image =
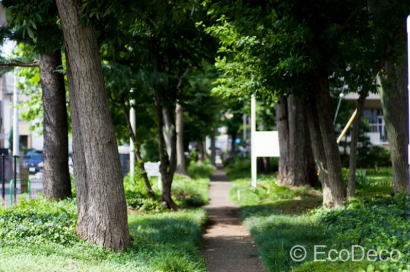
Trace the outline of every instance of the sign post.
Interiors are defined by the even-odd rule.
[[[408,101],[409,113],[408,111],[409,119],[408,118],[409,125],[409,136],[408,155],[409,173],[409,192],[410,190],[410,14],[407,18],[407,34],[408,56],[407,54],[408,60]]]
[[[162,188],[162,183],[160,169],[160,162],[147,162],[143,164],[148,177],[154,176],[158,176],[158,187],[161,188]]]
[[[279,157],[279,146],[278,131],[256,131],[256,101],[254,96],[252,96],[251,101],[251,164],[252,182],[252,186],[256,188],[257,174],[257,157]]]

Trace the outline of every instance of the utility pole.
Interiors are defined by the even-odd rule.
[[[19,114],[18,105],[19,101],[18,96],[17,82],[17,78],[14,74],[14,79],[13,98],[13,148],[13,156],[19,156]]]
[[[135,169],[135,143],[134,143],[132,138],[130,138],[130,173],[132,178],[134,177]],[[135,133],[136,126],[135,109],[133,106],[135,105],[135,101],[133,98],[130,102],[130,119],[131,127],[134,133]]]

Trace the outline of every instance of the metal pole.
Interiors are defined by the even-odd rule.
[[[13,156],[18,156],[19,154],[19,113],[18,106],[19,102],[18,95],[17,82],[17,78],[18,77],[14,76],[14,80],[13,99],[13,148]]]
[[[10,189],[9,187],[10,193],[10,206],[14,205],[13,204],[13,188],[14,184],[13,179],[11,179],[10,184]]]
[[[13,156],[14,158],[14,185],[13,183],[14,187],[14,202],[16,205],[17,201],[17,173],[17,156]]]
[[[130,138],[130,174],[132,178],[134,176],[135,168],[135,143],[134,143],[132,138]],[[130,101],[130,119],[131,127],[134,133],[135,133],[136,122],[135,113],[135,109],[133,106],[135,105],[135,101],[134,99]]]
[[[257,159],[255,149],[255,142],[256,122],[256,101],[254,96],[252,94],[251,103],[251,153],[251,166],[252,182],[252,186],[256,188],[257,172],[257,167],[256,162],[257,164]]]
[[[4,201],[5,199],[5,156],[6,155],[2,154],[2,197]]]
[[[408,118],[409,124],[409,136],[408,155],[409,173],[410,173],[410,14],[407,18],[407,33],[408,53],[407,58],[408,56],[408,104],[409,110],[408,114],[409,120]],[[409,175],[409,193],[410,191],[410,174]],[[409,200],[410,202],[410,197]]]
[[[334,119],[333,125],[335,124],[338,113],[340,106],[342,98],[344,95],[345,94],[341,93],[340,96],[337,108]]]

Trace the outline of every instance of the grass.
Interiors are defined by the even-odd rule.
[[[366,259],[358,262],[327,261],[321,262],[314,261],[314,245],[324,245],[326,254],[331,249],[339,250],[346,248],[350,249],[352,244],[360,244],[363,239],[368,241],[372,240],[375,245],[387,245],[386,237],[390,236],[389,228],[402,233],[402,225],[396,225],[389,219],[389,224],[382,228],[377,218],[386,218],[401,216],[399,207],[391,208],[391,198],[390,194],[393,190],[391,183],[392,179],[390,169],[380,169],[376,172],[366,168],[367,175],[362,175],[362,187],[356,190],[357,199],[367,199],[367,204],[353,204],[333,217],[337,220],[329,224],[335,228],[329,229],[319,220],[322,215],[326,218],[333,218],[331,214],[321,208],[322,197],[320,192],[303,188],[290,188],[286,186],[280,186],[280,183],[272,178],[263,178],[259,181],[257,190],[250,188],[250,179],[244,178],[235,180],[230,192],[230,201],[241,205],[239,214],[246,229],[250,231],[259,249],[259,253],[267,271],[296,271],[300,272],[317,271],[402,271],[405,264],[370,262]],[[290,251],[294,245],[302,245],[307,250],[307,258],[302,262],[295,262],[290,255]],[[358,225],[361,220],[359,215],[365,212],[373,217],[365,224]],[[378,206],[383,205],[395,214],[383,214],[385,210],[374,210],[374,205]],[[403,249],[406,244],[407,239],[399,240]],[[346,228],[347,224],[353,224],[357,227]],[[374,227],[370,229],[369,222]],[[374,236],[369,237],[372,231]],[[373,199],[377,196],[379,200]]]
[[[157,204],[145,198],[145,190],[138,179],[125,181],[127,196],[129,204],[135,197],[143,200],[144,212],[140,212],[137,208],[129,208],[128,222],[130,233],[133,239],[132,243],[126,252],[120,253],[114,252],[86,242],[78,238],[75,234],[75,224],[77,217],[77,211],[75,200],[67,200],[56,203],[51,203],[46,199],[25,201],[11,209],[0,208],[0,271],[149,271],[206,271],[204,259],[200,255],[199,248],[202,242],[203,227],[207,219],[206,211],[201,208],[186,208],[174,213],[164,209],[158,209]],[[173,197],[179,206],[192,207],[207,203],[209,199],[207,191],[209,184],[209,179],[201,179],[195,180],[185,177],[176,177],[173,186]],[[154,180],[153,187],[158,195],[159,191]]]

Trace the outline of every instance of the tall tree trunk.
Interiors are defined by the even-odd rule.
[[[283,183],[288,180],[288,179],[289,157],[288,158],[289,150],[289,130],[287,102],[287,98],[283,96],[279,98],[279,103],[275,103],[276,123],[278,132],[279,144],[280,148],[279,167],[279,177]]]
[[[390,151],[393,171],[394,191],[399,192],[402,188],[407,191],[409,190],[409,172],[407,158],[408,160],[408,150],[407,146],[408,142],[408,115],[407,111],[408,107],[407,78],[407,70],[406,63],[395,64],[391,62],[387,62],[385,67],[386,71],[386,76],[379,76],[382,88],[379,88],[385,123],[390,147]]]
[[[177,103],[176,106],[176,120],[177,142],[177,160],[176,173],[178,174],[187,176],[186,169],[185,157],[184,152],[184,140],[183,136],[184,128],[184,113],[183,109],[181,105]]]
[[[340,157],[331,116],[330,101],[330,94],[327,73],[320,71],[316,71],[316,74],[312,75],[314,82],[314,88],[313,92],[309,98],[307,110],[307,114],[309,123],[309,128],[312,140],[312,146],[317,167],[318,166],[323,188],[323,206],[326,208],[336,207],[343,204],[346,197],[346,188],[344,184],[341,167]]]
[[[289,142],[288,146],[289,150],[288,159],[288,167],[287,180],[283,180],[282,183],[294,186],[315,186],[319,184],[311,144],[311,139],[307,122],[305,101],[303,98],[290,95],[287,100],[289,136]]]
[[[349,174],[347,192],[347,197],[354,197],[355,195],[356,168],[357,164],[357,146],[359,134],[359,129],[363,108],[364,110],[364,104],[367,96],[367,92],[361,92],[357,104],[357,111],[355,119],[353,125],[351,136],[350,154],[349,169]]]
[[[171,131],[169,119],[167,114],[165,110],[163,110],[164,126],[163,132],[166,146],[166,149],[170,160],[171,152],[171,144],[172,146],[171,139]]]
[[[206,137],[202,142],[203,146],[204,156],[204,160],[209,160],[209,158],[210,160],[209,155],[207,151],[206,144]]]
[[[161,202],[169,208],[175,210],[179,209],[174,202],[171,195],[171,188],[176,164],[175,159],[172,161],[173,158],[175,158],[176,145],[176,130],[174,125],[174,132],[171,136],[171,143],[175,143],[175,144],[171,145],[171,153],[169,157],[167,155],[163,130],[164,124],[163,117],[162,100],[161,95],[157,87],[154,91],[155,93],[156,108],[157,118],[157,126],[159,142],[160,162],[160,170],[162,178],[162,189]],[[171,158],[171,161],[168,159]],[[172,124],[171,127],[172,130]],[[172,139],[175,138],[175,140]]]
[[[280,163],[281,183],[285,185],[298,186],[315,186],[319,185],[311,144],[309,129],[306,114],[306,109],[305,102],[303,98],[291,95],[287,98],[282,97],[276,113],[278,126],[280,147]]]
[[[202,140],[198,140],[197,142],[198,150],[198,162],[203,163],[205,159],[204,151],[204,147],[203,142]]]
[[[215,130],[216,130],[215,128],[212,132],[211,137],[211,159],[210,157],[211,164],[215,166],[216,164],[216,155],[215,140],[216,142],[215,135]]]
[[[44,195],[49,197],[52,201],[66,198],[71,196],[71,184],[68,166],[68,129],[65,84],[63,74],[54,72],[58,66],[62,65],[61,52],[62,51],[58,50],[44,55],[39,55],[39,64],[42,89],[42,95],[44,111],[44,119],[43,130],[44,142],[43,153],[44,157],[43,180],[43,187]]]
[[[146,186],[148,196],[154,201],[156,201],[157,200],[154,192],[152,188],[146,171],[145,172],[145,167],[144,162],[142,158],[140,150],[141,150],[141,146],[139,142],[138,142],[132,127],[131,124],[129,116],[129,111],[126,105],[124,100],[120,100],[122,101],[119,101],[125,117],[130,136],[133,142],[136,149],[135,151],[134,149],[135,158],[139,165],[140,170]]]
[[[79,210],[76,231],[79,237],[93,243],[117,250],[125,249],[130,243],[130,238],[127,220],[127,210],[124,191],[122,174],[117,143],[114,132],[114,128],[110,114],[108,99],[104,83],[97,39],[93,27],[77,24],[82,16],[81,9],[82,2],[78,0],[56,0],[64,34],[67,56],[69,65],[68,78],[70,90],[71,106],[74,115],[73,130],[76,130],[75,137],[82,137],[74,141],[83,145],[76,145],[76,154],[83,152],[84,157],[80,157],[79,161],[84,160],[86,165],[76,173],[77,195]],[[77,160],[75,167],[79,165]],[[82,181],[85,184],[77,184]],[[82,146],[82,150],[77,149]]]
[[[266,175],[270,173],[269,164],[270,158],[268,157],[263,157],[264,172]]]

